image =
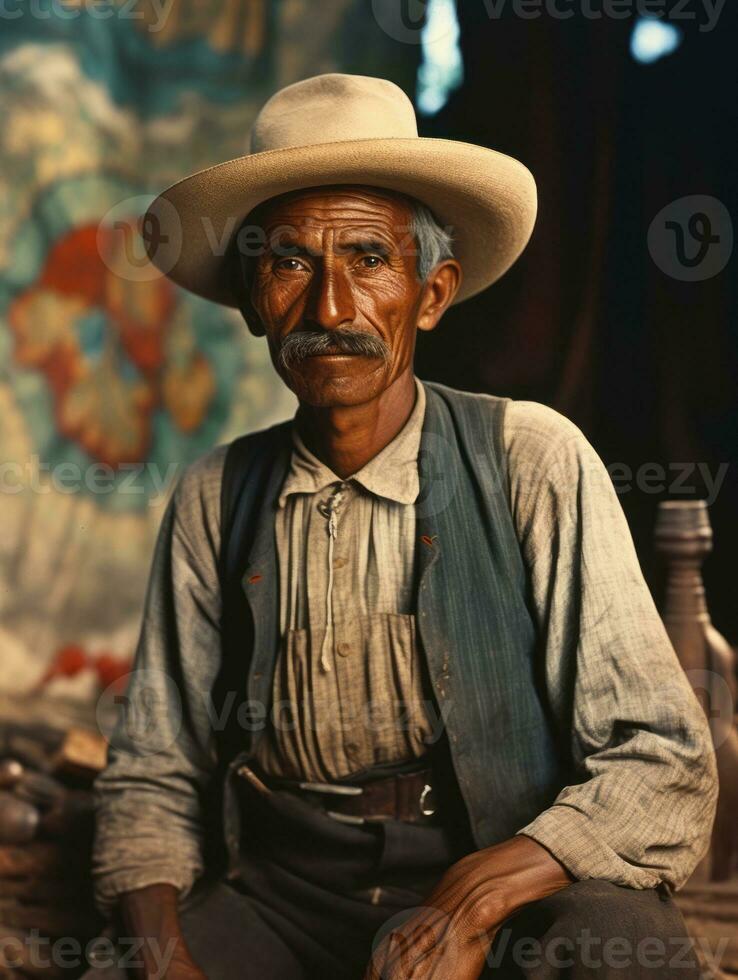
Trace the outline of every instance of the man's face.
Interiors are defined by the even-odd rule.
[[[303,190],[266,203],[248,221],[263,228],[266,247],[256,259],[249,301],[267,338],[274,367],[301,402],[320,407],[361,404],[377,396],[412,364],[417,327],[429,330],[440,316],[440,312],[431,325],[424,316],[428,287],[418,280],[416,246],[410,229],[411,209],[404,197],[357,187],[334,187]]]

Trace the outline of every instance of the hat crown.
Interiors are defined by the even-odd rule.
[[[399,86],[385,79],[349,74],[331,73],[317,76],[295,83],[279,91],[263,106],[251,129],[250,152],[255,153],[296,147],[362,139],[417,138],[417,123],[412,103]]]

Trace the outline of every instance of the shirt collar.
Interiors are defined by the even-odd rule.
[[[420,491],[417,463],[426,401],[425,390],[421,382],[415,377],[416,397],[414,406],[404,426],[388,444],[359,470],[347,478],[345,482],[353,480],[375,495],[404,504],[414,503]],[[282,507],[290,493],[314,493],[336,482],[342,482],[340,477],[310,451],[300,437],[293,420],[292,433],[293,449],[288,473],[283,484],[278,500],[278,506]]]

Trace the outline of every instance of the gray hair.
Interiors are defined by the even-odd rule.
[[[417,254],[417,274],[420,281],[424,282],[438,263],[453,256],[452,237],[448,231],[440,226],[430,209],[425,205],[413,198],[409,198],[409,202],[411,206],[411,229],[416,240]]]

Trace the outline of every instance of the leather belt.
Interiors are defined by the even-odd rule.
[[[259,776],[245,764],[236,771],[261,792],[269,792],[273,789],[283,789],[301,796],[339,821],[354,824],[392,819],[413,823],[433,823],[436,812],[433,784],[433,771],[429,768],[408,772],[402,772],[364,782],[360,785],[310,782],[283,779],[270,776]]]

